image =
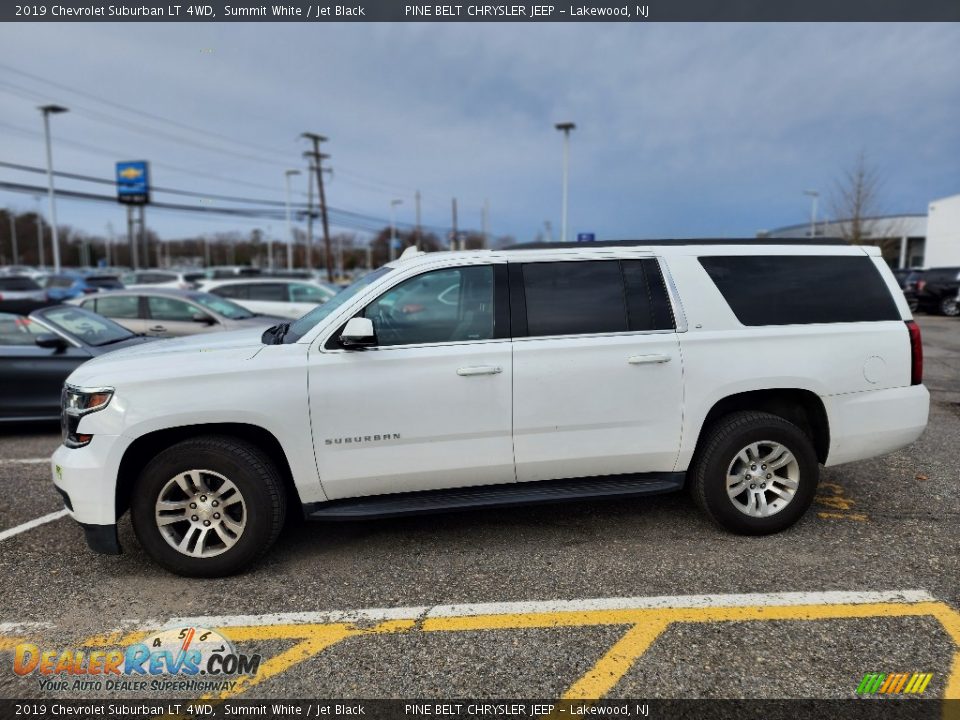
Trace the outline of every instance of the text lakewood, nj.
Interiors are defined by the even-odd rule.
[[[648,19],[649,15],[649,5],[635,5],[633,12],[628,4],[618,7],[599,7],[591,5],[570,5],[562,8],[554,5],[404,5],[404,15],[409,18],[420,17],[449,17],[453,18],[464,17],[471,18],[476,17],[549,18],[560,15],[568,17],[605,17],[625,19],[638,18]]]

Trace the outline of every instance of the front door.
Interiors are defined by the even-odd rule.
[[[512,392],[512,364],[505,295],[505,266],[477,265],[430,270],[398,283],[367,305],[361,314],[373,321],[378,345],[365,350],[346,350],[333,339],[311,353],[309,376],[311,422],[320,479],[328,499],[388,493],[506,483],[515,481],[511,432]],[[502,278],[504,292],[495,292],[496,278]]]

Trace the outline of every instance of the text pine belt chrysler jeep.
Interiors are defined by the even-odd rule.
[[[335,520],[666,492],[687,487],[708,517],[731,532],[758,535],[785,530],[802,516],[814,499],[820,465],[830,466],[888,453],[916,441],[927,424],[929,395],[922,383],[922,342],[903,295],[877,249],[838,242],[698,240],[523,246],[497,251],[405,253],[401,259],[371,272],[301,318],[273,327],[162,341],[105,355],[81,366],[68,378],[63,395],[63,444],[52,457],[53,481],[96,552],[119,554],[117,521],[129,508],[138,541],[155,561],[176,574],[216,577],[243,569],[268,550],[280,531],[289,507],[300,509],[308,519]]]

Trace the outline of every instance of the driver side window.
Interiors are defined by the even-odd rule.
[[[494,335],[494,287],[492,266],[469,266],[431,271],[402,282],[382,295],[365,309],[363,316],[372,321],[379,346],[473,341],[491,339]]]

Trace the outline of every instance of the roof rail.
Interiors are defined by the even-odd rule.
[[[768,238],[699,238],[677,239],[619,240],[614,240],[579,242],[534,242],[513,244],[502,249],[507,250],[548,249],[565,249],[599,247],[665,246],[674,245],[678,246],[693,245],[795,245],[806,246],[827,245],[832,246],[849,244],[846,240],[839,238]]]

